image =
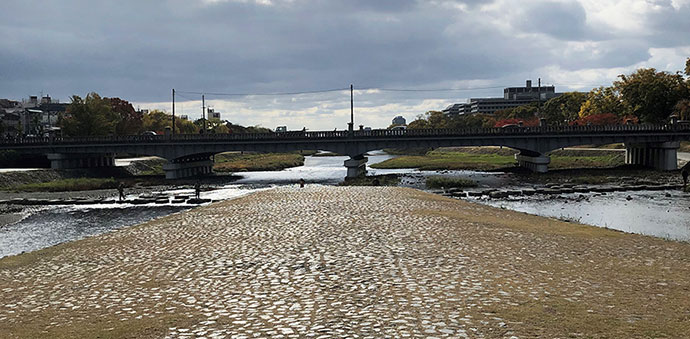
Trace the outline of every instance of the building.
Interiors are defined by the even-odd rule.
[[[208,108],[207,111],[207,116],[209,120],[221,120],[221,114],[220,112],[216,112],[214,109],[210,108]]]
[[[392,125],[396,125],[401,126],[399,125],[405,126],[406,124],[406,120],[404,117],[400,116],[396,116],[392,121]]]
[[[540,100],[545,101],[559,96],[563,93],[555,93],[555,86],[543,86],[533,87],[531,81],[527,79],[525,87],[509,87],[504,89],[504,94],[503,98],[498,97],[490,98],[469,98],[466,103],[457,103],[450,105],[445,109],[442,112],[448,115],[453,115],[474,114],[478,113],[487,114],[492,114],[497,111],[526,105]]]
[[[39,101],[39,96],[30,96],[28,100],[22,100],[21,102],[4,99],[0,99],[0,122],[2,122],[2,136],[31,135],[37,136],[49,133],[59,133],[59,128],[57,125],[59,115],[65,114],[68,104],[57,101],[48,96],[42,96]]]

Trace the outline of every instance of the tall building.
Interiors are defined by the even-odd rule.
[[[491,114],[499,110],[507,109],[525,105],[535,102],[539,100],[544,101],[560,96],[563,93],[555,93],[555,86],[543,86],[533,87],[531,80],[527,80],[525,87],[509,87],[504,89],[504,94],[503,98],[498,97],[490,98],[469,98],[466,103],[456,103],[448,106],[442,113],[449,115],[477,114],[475,113]]]

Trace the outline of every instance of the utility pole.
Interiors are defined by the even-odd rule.
[[[353,86],[351,83],[350,87],[351,95],[351,120],[348,127],[349,132],[353,133],[354,131],[354,122],[353,103]]]
[[[176,134],[175,133],[175,90],[173,87],[172,92],[172,135]]]
[[[541,78],[538,78],[538,108],[537,115],[540,119],[541,117]]]
[[[202,96],[202,121],[203,125],[202,133],[206,133],[206,125],[205,108],[205,98],[203,93]]]

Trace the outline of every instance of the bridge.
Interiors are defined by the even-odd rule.
[[[626,148],[626,163],[647,166],[661,170],[677,170],[677,151],[680,141],[690,140],[690,124],[644,125],[630,124],[626,125],[491,128],[334,131],[309,131],[250,134],[210,134],[146,135],[96,137],[69,137],[21,138],[0,140],[0,150],[16,150],[24,153],[45,154],[51,162],[51,167],[57,169],[114,166],[114,154],[121,153],[162,157],[168,161],[163,167],[167,178],[173,179],[212,173],[212,155],[229,151],[286,152],[301,150],[324,150],[346,155],[351,158],[344,162],[348,177],[354,177],[365,173],[366,152],[386,148],[433,148],[453,146],[503,146],[520,150],[515,156],[518,164],[536,172],[546,172],[550,160],[548,152],[561,148],[580,145],[624,143]]]

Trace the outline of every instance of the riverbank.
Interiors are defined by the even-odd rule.
[[[284,187],[172,215],[137,226],[0,260],[0,332],[10,337],[104,337],[253,336],[383,336],[522,337],[681,337],[690,331],[688,291],[690,287],[690,245],[543,218],[450,199],[410,189],[378,187],[330,187],[310,185],[303,189]]]

